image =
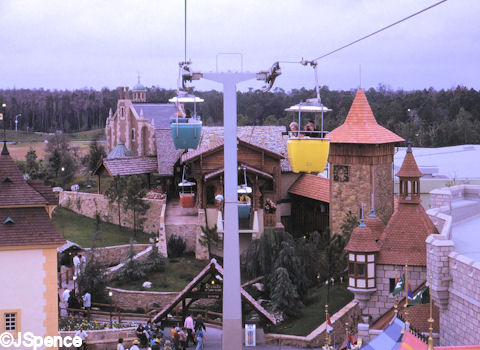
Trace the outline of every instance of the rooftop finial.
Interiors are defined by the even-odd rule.
[[[412,153],[412,143],[413,145],[412,141],[407,141],[407,151],[405,152],[410,153]]]
[[[364,222],[364,204],[362,201],[361,206],[361,216],[360,223],[359,227],[366,227],[365,223]]]
[[[138,84],[140,84],[140,77],[141,77],[139,72],[137,72]]]

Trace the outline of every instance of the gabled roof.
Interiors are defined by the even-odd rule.
[[[322,177],[310,174],[302,174],[292,185],[289,189],[288,192],[292,194],[324,202],[329,203],[329,193],[330,195],[329,179]]]
[[[144,119],[150,120],[153,124],[155,129],[170,129],[170,120],[175,114],[178,110],[175,104],[167,103],[169,104],[157,104],[137,103],[133,103],[132,105],[136,113],[139,117],[142,115]]]
[[[280,161],[282,172],[291,171],[291,167],[288,158],[286,143],[288,137],[281,134],[287,130],[284,126],[239,126],[237,129],[237,137],[241,140],[265,150],[278,154],[284,157],[286,157]],[[191,150],[186,154],[193,152],[202,152],[207,149],[215,147],[223,143],[224,127],[216,127],[204,126],[202,130],[202,136],[199,148],[196,150]]]
[[[182,163],[196,159],[201,156],[205,156],[209,154],[215,153],[224,147],[224,140],[220,138],[215,144],[211,145],[205,145],[194,150],[188,152],[182,155],[181,159]],[[278,153],[249,142],[245,140],[238,138],[238,145],[254,149],[258,151],[263,152],[274,158],[280,159],[284,156]]]
[[[55,229],[44,207],[21,207],[19,208],[0,208],[0,247],[38,245],[55,245],[60,246],[66,242]],[[8,216],[12,219],[13,223],[2,224]]]
[[[212,259],[208,265],[181,291],[178,295],[157,314],[153,318],[152,322],[156,322],[167,316],[168,313],[186,297],[187,293],[191,292],[196,285],[200,283],[205,276],[213,272],[222,276],[223,276],[223,268],[217,263],[215,259]],[[267,311],[248,293],[241,286],[241,295],[242,299],[252,306],[258,314],[273,324],[276,324],[276,319]]]
[[[107,171],[108,174],[112,176],[123,175],[146,174],[151,173],[157,173],[157,160],[155,157],[137,156],[138,157],[116,158],[105,158],[101,164],[96,168],[93,174],[97,175],[101,173],[103,169]]]
[[[375,233],[365,224],[362,223],[352,231],[349,241],[345,248],[346,251],[355,252],[375,252],[379,251],[379,247],[376,241],[377,237]]]
[[[398,265],[421,266],[426,266],[426,245],[425,240],[430,234],[439,233],[420,203],[398,203],[398,209],[391,217],[380,239],[380,251],[377,260],[378,264]]]
[[[41,206],[47,204],[47,200],[24,180],[23,176],[14,161],[6,151],[6,154],[1,153],[0,158],[0,207],[20,206]]]
[[[155,138],[157,153],[157,168],[159,176],[172,176],[174,172],[174,164],[178,161],[184,150],[179,150],[175,149],[171,135],[170,129],[155,129]]]
[[[45,184],[43,180],[39,180],[37,179],[35,180],[28,180],[28,184],[31,186],[47,200],[47,204],[50,205],[58,205],[58,199],[51,186]]]
[[[239,163],[239,167],[243,167],[245,168],[247,172],[255,174],[260,176],[261,177],[269,179],[273,179],[273,176],[270,174],[261,170],[243,163]],[[204,177],[205,181],[209,179],[214,178],[224,173],[224,168],[219,169],[206,174],[205,175]]]
[[[395,175],[399,177],[419,178],[423,176],[423,174],[419,169],[414,156],[413,155],[412,150],[410,145],[408,146],[404,160],[400,169]]]
[[[378,124],[371,109],[365,94],[363,90],[359,88],[344,123],[329,133],[328,137],[331,143],[344,143],[367,144],[378,144],[402,142],[404,139]]]

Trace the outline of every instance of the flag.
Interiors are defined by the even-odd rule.
[[[400,279],[396,278],[396,283],[393,291],[392,294],[394,296],[402,292],[404,288],[404,275],[402,275]]]
[[[327,328],[327,333],[331,333],[333,331],[333,327],[329,314],[327,314],[327,323],[326,330]]]
[[[408,285],[408,299],[411,300],[413,299],[413,291],[412,291],[410,283]]]
[[[416,294],[415,295],[408,304],[408,306],[417,305],[422,304],[422,299],[424,292],[428,290],[428,287],[425,287]]]
[[[347,349],[353,349],[354,345],[354,343],[353,338],[351,334],[349,334],[347,340]]]

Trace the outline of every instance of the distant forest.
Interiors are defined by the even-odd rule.
[[[480,92],[462,87],[437,91],[432,88],[418,91],[394,91],[380,85],[377,89],[369,89],[366,94],[378,123],[400,135],[407,140],[411,140],[415,146],[435,147],[471,143],[480,143]],[[110,90],[105,88],[100,91],[86,89],[71,91],[54,91],[39,89],[0,90],[0,102],[7,104],[6,112],[7,129],[15,129],[14,116],[21,113],[17,127],[21,130],[49,132],[60,130],[67,132],[74,132],[104,127],[110,108],[115,111],[119,90]],[[287,92],[276,87],[273,92],[266,93],[256,90],[238,93],[238,125],[287,125],[297,117],[292,113],[286,113],[284,109],[301,101],[315,96],[314,90],[296,89]],[[355,90],[345,91],[333,91],[324,85],[321,89],[322,102],[334,111],[325,114],[325,130],[331,130],[343,122],[354,98]],[[197,106],[205,125],[222,125],[222,93],[213,91],[195,93],[206,100]],[[168,99],[175,95],[175,91],[153,87],[147,89],[147,101],[151,103],[166,103]]]

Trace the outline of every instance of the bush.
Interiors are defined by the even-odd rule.
[[[101,303],[107,301],[107,294],[106,290],[107,284],[107,279],[105,278],[105,274],[106,270],[104,266],[96,261],[97,260],[93,259],[87,262],[84,273],[80,274],[78,281],[78,287],[81,294],[85,293],[87,290],[91,295],[92,301]],[[94,251],[91,255],[94,256]]]
[[[167,248],[168,256],[172,258],[176,258],[182,256],[186,248],[186,244],[183,238],[178,236],[174,236],[172,235],[169,239],[167,243]]]
[[[128,255],[128,259],[127,261],[116,277],[116,280],[126,283],[126,282],[135,281],[146,278],[147,263],[139,261],[134,259],[135,253],[133,246],[133,241],[131,241],[129,250]]]
[[[164,272],[167,261],[165,257],[159,253],[158,248],[158,247],[154,242],[152,245],[152,250],[148,256],[144,263],[145,265],[145,270],[148,272]]]

